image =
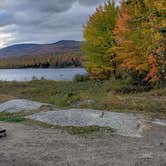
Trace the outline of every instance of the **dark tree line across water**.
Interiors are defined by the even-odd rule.
[[[40,56],[36,56],[26,57],[28,56],[16,58],[0,59],[0,67],[1,69],[10,68],[57,68],[74,67],[82,67],[82,56],[81,52],[75,52],[71,53],[65,53],[62,55],[50,55]]]

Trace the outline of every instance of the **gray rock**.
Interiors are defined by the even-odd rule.
[[[29,111],[36,110],[43,106],[48,105],[48,104],[36,102],[28,100],[22,99],[18,99],[14,100],[11,100],[4,103],[0,104],[0,112],[16,113],[18,112],[25,111]]]
[[[144,153],[138,158],[143,159],[153,159],[153,153]]]
[[[144,122],[144,117],[140,115],[130,114],[125,113],[105,112],[96,110],[78,109],[72,109],[68,110],[54,111],[42,112],[28,116],[26,117],[30,119],[39,121],[54,125],[63,126],[90,126],[111,127],[115,129],[116,129],[118,134],[126,136],[141,137],[141,132],[142,134],[145,125]]]
[[[152,123],[158,125],[162,126],[166,126],[166,120],[162,119],[154,119]]]

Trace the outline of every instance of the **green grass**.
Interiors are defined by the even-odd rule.
[[[121,81],[89,81],[81,82],[59,81],[54,81],[40,80],[42,81],[20,82],[22,83],[16,82],[0,82],[0,102],[6,101],[13,98],[23,98],[53,104],[60,108],[90,108],[106,110],[110,111],[131,112],[136,112],[158,116],[162,117],[166,117],[166,88],[161,89],[151,90],[145,87],[136,87],[128,85]]]
[[[104,132],[108,132],[112,133],[113,131],[113,129],[109,127],[105,127],[93,126],[86,126],[84,127],[68,127],[67,129],[68,133],[72,134],[73,135],[85,135],[97,133],[104,131]]]
[[[0,113],[0,121],[9,122],[19,123],[24,121],[27,119],[25,119],[23,114],[17,113],[18,114],[4,113]]]

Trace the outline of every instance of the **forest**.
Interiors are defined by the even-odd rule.
[[[79,52],[70,52],[61,54],[47,55],[29,56],[20,57],[8,58],[4,58],[0,60],[0,68],[3,69],[10,68],[8,69],[17,68],[57,68],[74,67],[80,67],[82,66],[82,62],[83,56],[82,58],[82,53],[78,51]]]
[[[166,20],[166,11],[165,9],[166,5],[166,1],[162,0],[132,0],[122,1],[120,6],[116,5],[115,1],[108,1],[103,5],[99,6],[94,14],[90,16],[88,23],[84,27],[84,39],[83,50],[85,55],[85,59],[84,64],[87,69],[92,80],[119,79],[123,79],[127,81],[131,82],[135,84],[141,84],[145,85],[150,84],[160,84],[164,85],[166,80]]]

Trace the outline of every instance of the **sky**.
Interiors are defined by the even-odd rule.
[[[60,40],[82,40],[82,33],[83,25],[85,25],[87,21],[89,16],[93,13],[98,5],[104,3],[106,0],[0,0],[0,48],[8,46],[13,44],[26,43],[53,43]]]

